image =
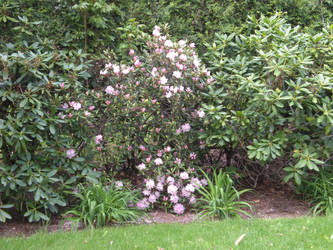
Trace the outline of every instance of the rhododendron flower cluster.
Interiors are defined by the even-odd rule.
[[[159,204],[163,204],[168,207],[172,208],[171,212],[172,211],[177,214],[181,214],[185,212],[185,207],[192,205],[196,202],[196,189],[203,185],[204,185],[199,179],[193,176],[190,178],[193,173],[189,173],[184,171],[179,174],[173,174],[173,176],[161,176],[157,177],[155,181],[151,179],[145,179],[145,187],[142,191],[144,198],[137,203],[137,207],[141,209],[145,209],[154,207]]]

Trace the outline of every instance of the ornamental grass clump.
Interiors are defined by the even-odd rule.
[[[126,187],[119,183],[113,183],[105,188],[102,184],[97,184],[86,187],[79,185],[75,192],[71,193],[78,199],[78,204],[65,214],[71,214],[77,216],[72,220],[83,221],[84,224],[92,227],[99,227],[104,226],[109,223],[117,223],[134,222],[140,218],[143,214],[142,210],[137,209],[134,205],[138,198],[139,193],[130,190]]]
[[[201,219],[206,218],[217,219],[221,219],[235,217],[240,217],[240,214],[250,217],[252,217],[247,211],[243,210],[245,208],[252,209],[251,205],[248,202],[240,200],[240,195],[246,192],[250,191],[250,189],[244,189],[240,191],[237,191],[233,184],[232,180],[228,173],[224,172],[220,169],[218,174],[214,170],[211,179],[206,173],[202,172],[206,178],[208,185],[206,186],[202,186],[197,190],[200,196],[197,206],[200,212],[198,213],[197,217]]]

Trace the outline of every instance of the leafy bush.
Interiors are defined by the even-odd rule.
[[[203,173],[206,178],[208,185],[207,187],[202,186],[198,188],[198,193],[201,195],[198,201],[197,207],[201,210],[197,216],[201,218],[209,217],[213,219],[217,218],[221,219],[233,217],[240,217],[240,214],[243,214],[251,218],[250,214],[243,210],[243,208],[248,208],[252,209],[248,202],[240,201],[240,195],[251,190],[247,189],[244,189],[238,192],[233,185],[233,181],[227,173],[223,173],[221,168],[217,174],[215,170],[212,175],[212,180],[204,171]]]
[[[253,33],[247,36],[243,35],[238,36],[217,34],[215,41],[208,46],[207,58],[213,71],[215,80],[209,89],[203,108],[206,114],[205,121],[207,128],[201,138],[206,140],[207,146],[220,149],[226,156],[228,165],[232,164],[238,167],[241,172],[251,180],[253,185],[257,184],[258,176],[268,172],[271,165],[279,170],[283,168],[287,173],[285,181],[293,179],[298,185],[309,172],[317,172],[322,167],[331,165],[333,146],[331,138],[333,126],[332,77],[333,59],[332,41],[333,25],[327,27],[320,33],[313,35],[299,31],[299,27],[293,27],[277,14],[271,17],[262,17],[258,20],[254,18],[249,20],[249,25],[253,25]]]
[[[23,41],[18,44],[7,43],[0,54],[0,151],[2,156],[0,160],[0,191],[4,202],[14,204],[16,209],[31,221],[48,220],[48,214],[58,212],[58,206],[64,206],[67,202],[62,190],[71,189],[79,181],[86,178],[94,182],[99,173],[93,172],[89,163],[83,163],[84,159],[68,153],[71,148],[78,147],[86,137],[88,129],[83,120],[84,116],[74,116],[72,120],[63,118],[59,113],[63,111],[62,103],[69,98],[76,96],[83,87],[81,83],[89,76],[87,72],[90,63],[84,58],[88,56],[80,51],[65,52],[53,50],[52,41],[46,40],[30,44]]]
[[[89,225],[91,227],[99,227],[104,226],[108,223],[122,223],[128,221],[137,221],[143,213],[138,209],[134,205],[138,199],[138,192],[134,192],[121,185],[117,186],[114,182],[105,187],[99,183],[91,186],[85,187],[83,185],[79,185],[77,189],[73,194],[79,201],[77,205],[65,214],[72,214],[78,216],[75,220],[82,220],[85,225]]]

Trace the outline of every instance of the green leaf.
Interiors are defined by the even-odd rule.
[[[35,192],[34,199],[35,201],[39,201],[40,200],[41,192],[40,188],[38,188]]]
[[[52,135],[53,133],[53,136],[56,132],[56,130],[54,126],[54,125],[51,124],[49,127],[49,129]]]
[[[20,102],[19,107],[22,108],[27,104],[28,100],[26,97],[25,99],[24,99]]]
[[[305,159],[301,159],[295,166],[295,168],[304,168],[306,166],[307,162]]]

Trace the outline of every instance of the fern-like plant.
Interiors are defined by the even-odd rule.
[[[222,173],[222,169],[217,174],[215,170],[212,175],[212,179],[209,178],[207,174],[202,171],[207,180],[208,185],[206,187],[202,186],[197,190],[201,196],[198,200],[198,208],[202,211],[198,213],[197,217],[201,219],[207,217],[214,219],[221,219],[233,217],[240,217],[240,214],[243,214],[249,217],[252,217],[249,213],[243,210],[243,208],[250,208],[252,211],[252,206],[248,202],[240,201],[240,195],[246,192],[250,191],[250,189],[246,189],[239,191],[233,186],[233,182],[231,178],[228,173]]]

